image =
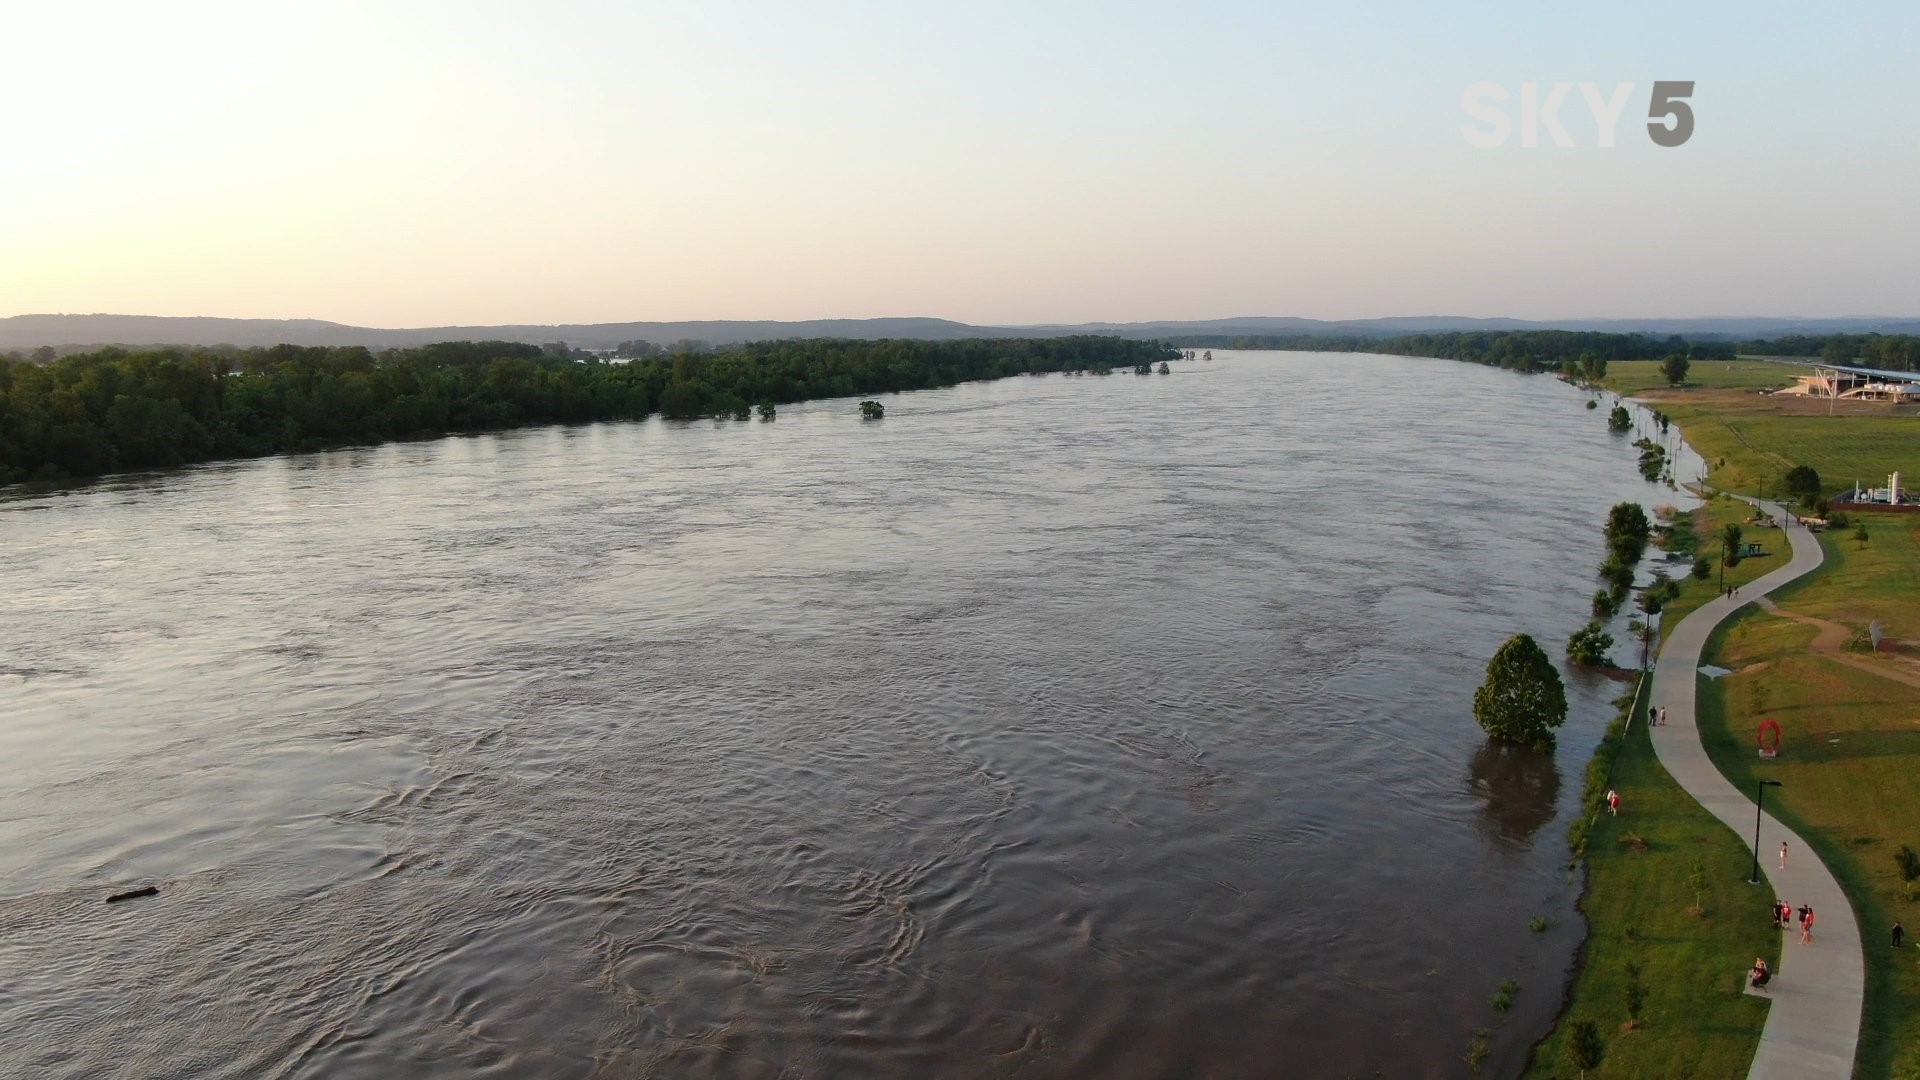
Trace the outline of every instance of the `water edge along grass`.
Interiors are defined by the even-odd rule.
[[[1601,1076],[1743,1076],[1756,1050],[1767,1005],[1742,993],[1745,968],[1756,955],[1777,961],[1780,937],[1768,920],[1767,905],[1744,880],[1750,856],[1747,846],[1681,789],[1657,760],[1643,721],[1648,680],[1642,679],[1638,692],[1628,696],[1591,763],[1572,842],[1585,845],[1586,888],[1579,904],[1589,926],[1565,1009],[1555,1027],[1537,1046],[1526,1076],[1542,1080],[1576,1077],[1565,1046],[1577,1021],[1593,1020],[1606,1047]],[[1627,1031],[1627,964],[1638,963],[1647,994],[1639,1027]],[[1695,859],[1705,866],[1708,885],[1698,898],[1686,883]],[[1616,817],[1599,810],[1609,787],[1621,793],[1621,814]],[[1703,901],[1701,915],[1691,913],[1697,899]]]

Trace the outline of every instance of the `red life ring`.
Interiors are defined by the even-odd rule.
[[[1770,718],[1762,721],[1757,730],[1757,742],[1760,749],[1770,756],[1776,752],[1781,742],[1781,729],[1777,721]],[[1770,743],[1767,739],[1770,731],[1772,738]]]

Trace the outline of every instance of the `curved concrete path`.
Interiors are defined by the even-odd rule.
[[[1767,898],[1811,905],[1817,916],[1813,945],[1801,945],[1797,930],[1786,935],[1778,970],[1768,988],[1771,1005],[1749,1076],[1758,1080],[1847,1080],[1852,1074],[1863,1008],[1864,956],[1856,917],[1837,881],[1805,841],[1767,814],[1761,821],[1759,848]],[[1656,664],[1651,704],[1667,708],[1669,724],[1649,728],[1657,756],[1676,781],[1704,807],[1750,842],[1756,818],[1752,793],[1737,790],[1710,760],[1699,738],[1695,710],[1702,651],[1710,633],[1742,605],[1819,567],[1824,557],[1818,541],[1797,521],[1787,527],[1792,553],[1789,563],[1740,588],[1737,598],[1716,598],[1681,620],[1670,632]],[[1725,958],[1730,971],[1744,970],[1751,958],[1735,956]],[[1790,844],[1787,869],[1778,869],[1781,842]],[[1759,503],[1779,520],[1790,520],[1778,505]]]

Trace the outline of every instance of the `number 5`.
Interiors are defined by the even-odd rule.
[[[1682,100],[1694,94],[1694,81],[1655,81],[1653,85],[1648,117],[1665,119],[1670,116],[1675,122],[1670,128],[1662,123],[1648,123],[1648,132],[1654,142],[1663,147],[1677,147],[1688,141],[1694,129],[1694,114],[1689,104]]]

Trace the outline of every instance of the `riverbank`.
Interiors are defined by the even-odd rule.
[[[1701,687],[1699,724],[1709,753],[1728,779],[1750,788],[1757,775],[1752,749],[1762,719],[1780,722],[1792,745],[1765,770],[1784,785],[1769,796],[1768,809],[1812,844],[1840,881],[1861,924],[1868,977],[1856,1076],[1897,1078],[1920,1075],[1920,957],[1890,948],[1891,923],[1920,923],[1920,907],[1895,858],[1901,846],[1920,848],[1920,696],[1898,674],[1916,669],[1913,649],[1896,643],[1920,640],[1920,521],[1907,514],[1853,514],[1867,528],[1868,540],[1854,540],[1851,529],[1821,535],[1826,563],[1776,596],[1779,613],[1749,606],[1710,640],[1705,660],[1732,672]],[[1778,494],[1780,473],[1801,463],[1819,470],[1827,491],[1916,463],[1912,443],[1920,420],[1877,406],[1837,406],[1758,395],[1753,388],[1787,382],[1790,374],[1768,364],[1699,364],[1687,389],[1661,389],[1652,364],[1613,364],[1608,387],[1639,396],[1669,416],[1709,462],[1713,484],[1733,490]],[[1603,845],[1596,844],[1588,914],[1596,939],[1618,931],[1633,915],[1608,901],[1609,870]],[[1717,529],[1747,516],[1745,505],[1714,498],[1692,514],[1702,550],[1718,562]],[[1841,654],[1814,646],[1821,631],[1808,618],[1844,628],[1846,638],[1865,637],[1876,622],[1887,648]],[[1718,565],[1712,582],[1687,582],[1667,617],[1682,617],[1717,589]],[[1605,998],[1605,982],[1584,971],[1576,983],[1569,1016]],[[1728,571],[1728,583],[1747,581],[1771,568],[1768,560],[1747,560]],[[1778,533],[1749,527],[1749,537],[1783,549]],[[1543,1068],[1555,1047],[1543,1046]]]
[[[1620,792],[1621,813],[1595,817],[1585,845],[1586,889],[1579,905],[1588,923],[1587,937],[1560,1022],[1536,1049],[1527,1077],[1543,1080],[1577,1077],[1566,1045],[1575,1022],[1592,1020],[1605,1046],[1603,1076],[1742,1076],[1752,1061],[1766,1015],[1767,1003],[1741,993],[1741,969],[1757,955],[1777,963],[1781,939],[1766,914],[1769,900],[1745,884],[1751,856],[1748,845],[1699,805],[1667,772],[1656,757],[1645,725],[1644,688],[1629,711],[1630,722],[1616,721],[1619,748],[1602,786]],[[1710,552],[1722,519],[1738,514],[1730,500],[1712,500],[1681,518],[1680,527],[1692,529],[1699,551]],[[1668,626],[1719,593],[1718,577],[1702,580],[1679,576],[1681,594],[1665,608]],[[1772,556],[1744,561],[1729,572],[1728,584],[1749,582],[1783,561]],[[1637,965],[1645,996],[1637,1022],[1629,1027],[1629,965]]]

